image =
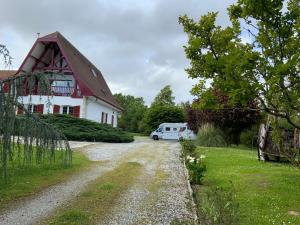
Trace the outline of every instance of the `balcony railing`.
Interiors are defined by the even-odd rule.
[[[74,91],[74,87],[66,86],[51,86],[51,91],[53,95],[58,96],[68,96],[72,95]]]

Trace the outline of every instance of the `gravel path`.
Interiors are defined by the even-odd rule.
[[[119,200],[113,210],[101,224],[169,224],[174,218],[190,219],[194,218],[194,212],[189,208],[190,202],[183,165],[179,162],[180,147],[177,142],[167,142],[161,141],[155,142],[146,138],[136,138],[136,142],[125,144],[95,143],[81,142],[70,142],[71,148],[77,148],[86,153],[89,158],[94,161],[107,161],[77,175],[72,177],[67,181],[51,187],[41,192],[31,199],[23,201],[15,208],[9,209],[0,216],[0,225],[22,225],[33,224],[49,215],[56,209],[75,197],[91,182],[105,173],[115,168],[119,163],[129,161],[135,161],[141,163],[144,167],[144,173],[139,177],[134,185]]]
[[[144,174],[138,178],[138,180],[134,186],[121,198],[110,215],[108,215],[106,219],[98,224],[118,225],[122,224],[126,225],[133,224],[145,225],[155,224],[168,225],[175,219],[193,221],[196,215],[194,210],[191,206],[191,201],[187,185],[184,168],[180,161],[180,145],[176,142],[155,142],[155,149],[153,146],[145,148],[134,161],[141,163],[145,168]]]

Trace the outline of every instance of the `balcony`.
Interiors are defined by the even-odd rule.
[[[51,91],[52,95],[59,96],[71,96],[74,92],[74,87],[66,86],[51,86]]]

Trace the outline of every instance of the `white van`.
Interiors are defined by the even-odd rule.
[[[188,123],[164,123],[160,124],[158,129],[154,131],[150,134],[150,138],[154,139],[155,140],[163,139],[164,140],[172,140],[189,139],[193,139],[191,138],[193,135],[195,136],[192,131],[188,129],[187,124]]]

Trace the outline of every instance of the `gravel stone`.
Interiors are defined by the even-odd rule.
[[[195,217],[195,211],[190,206],[191,200],[188,189],[184,168],[180,160],[180,146],[178,142],[158,141],[137,137],[135,142],[123,144],[78,142],[70,142],[70,146],[83,152],[93,161],[107,161],[107,163],[96,165],[91,169],[71,177],[65,182],[55,185],[40,192],[26,200],[21,201],[13,207],[0,214],[0,225],[24,225],[33,224],[50,215],[59,207],[62,207],[77,196],[85,189],[88,184],[112,169],[119,164],[126,161],[137,162],[143,165],[144,170],[141,176],[137,177],[135,184],[121,196],[110,214],[106,217],[104,221],[99,221],[99,224],[170,224],[175,218],[187,220],[193,220]]]

